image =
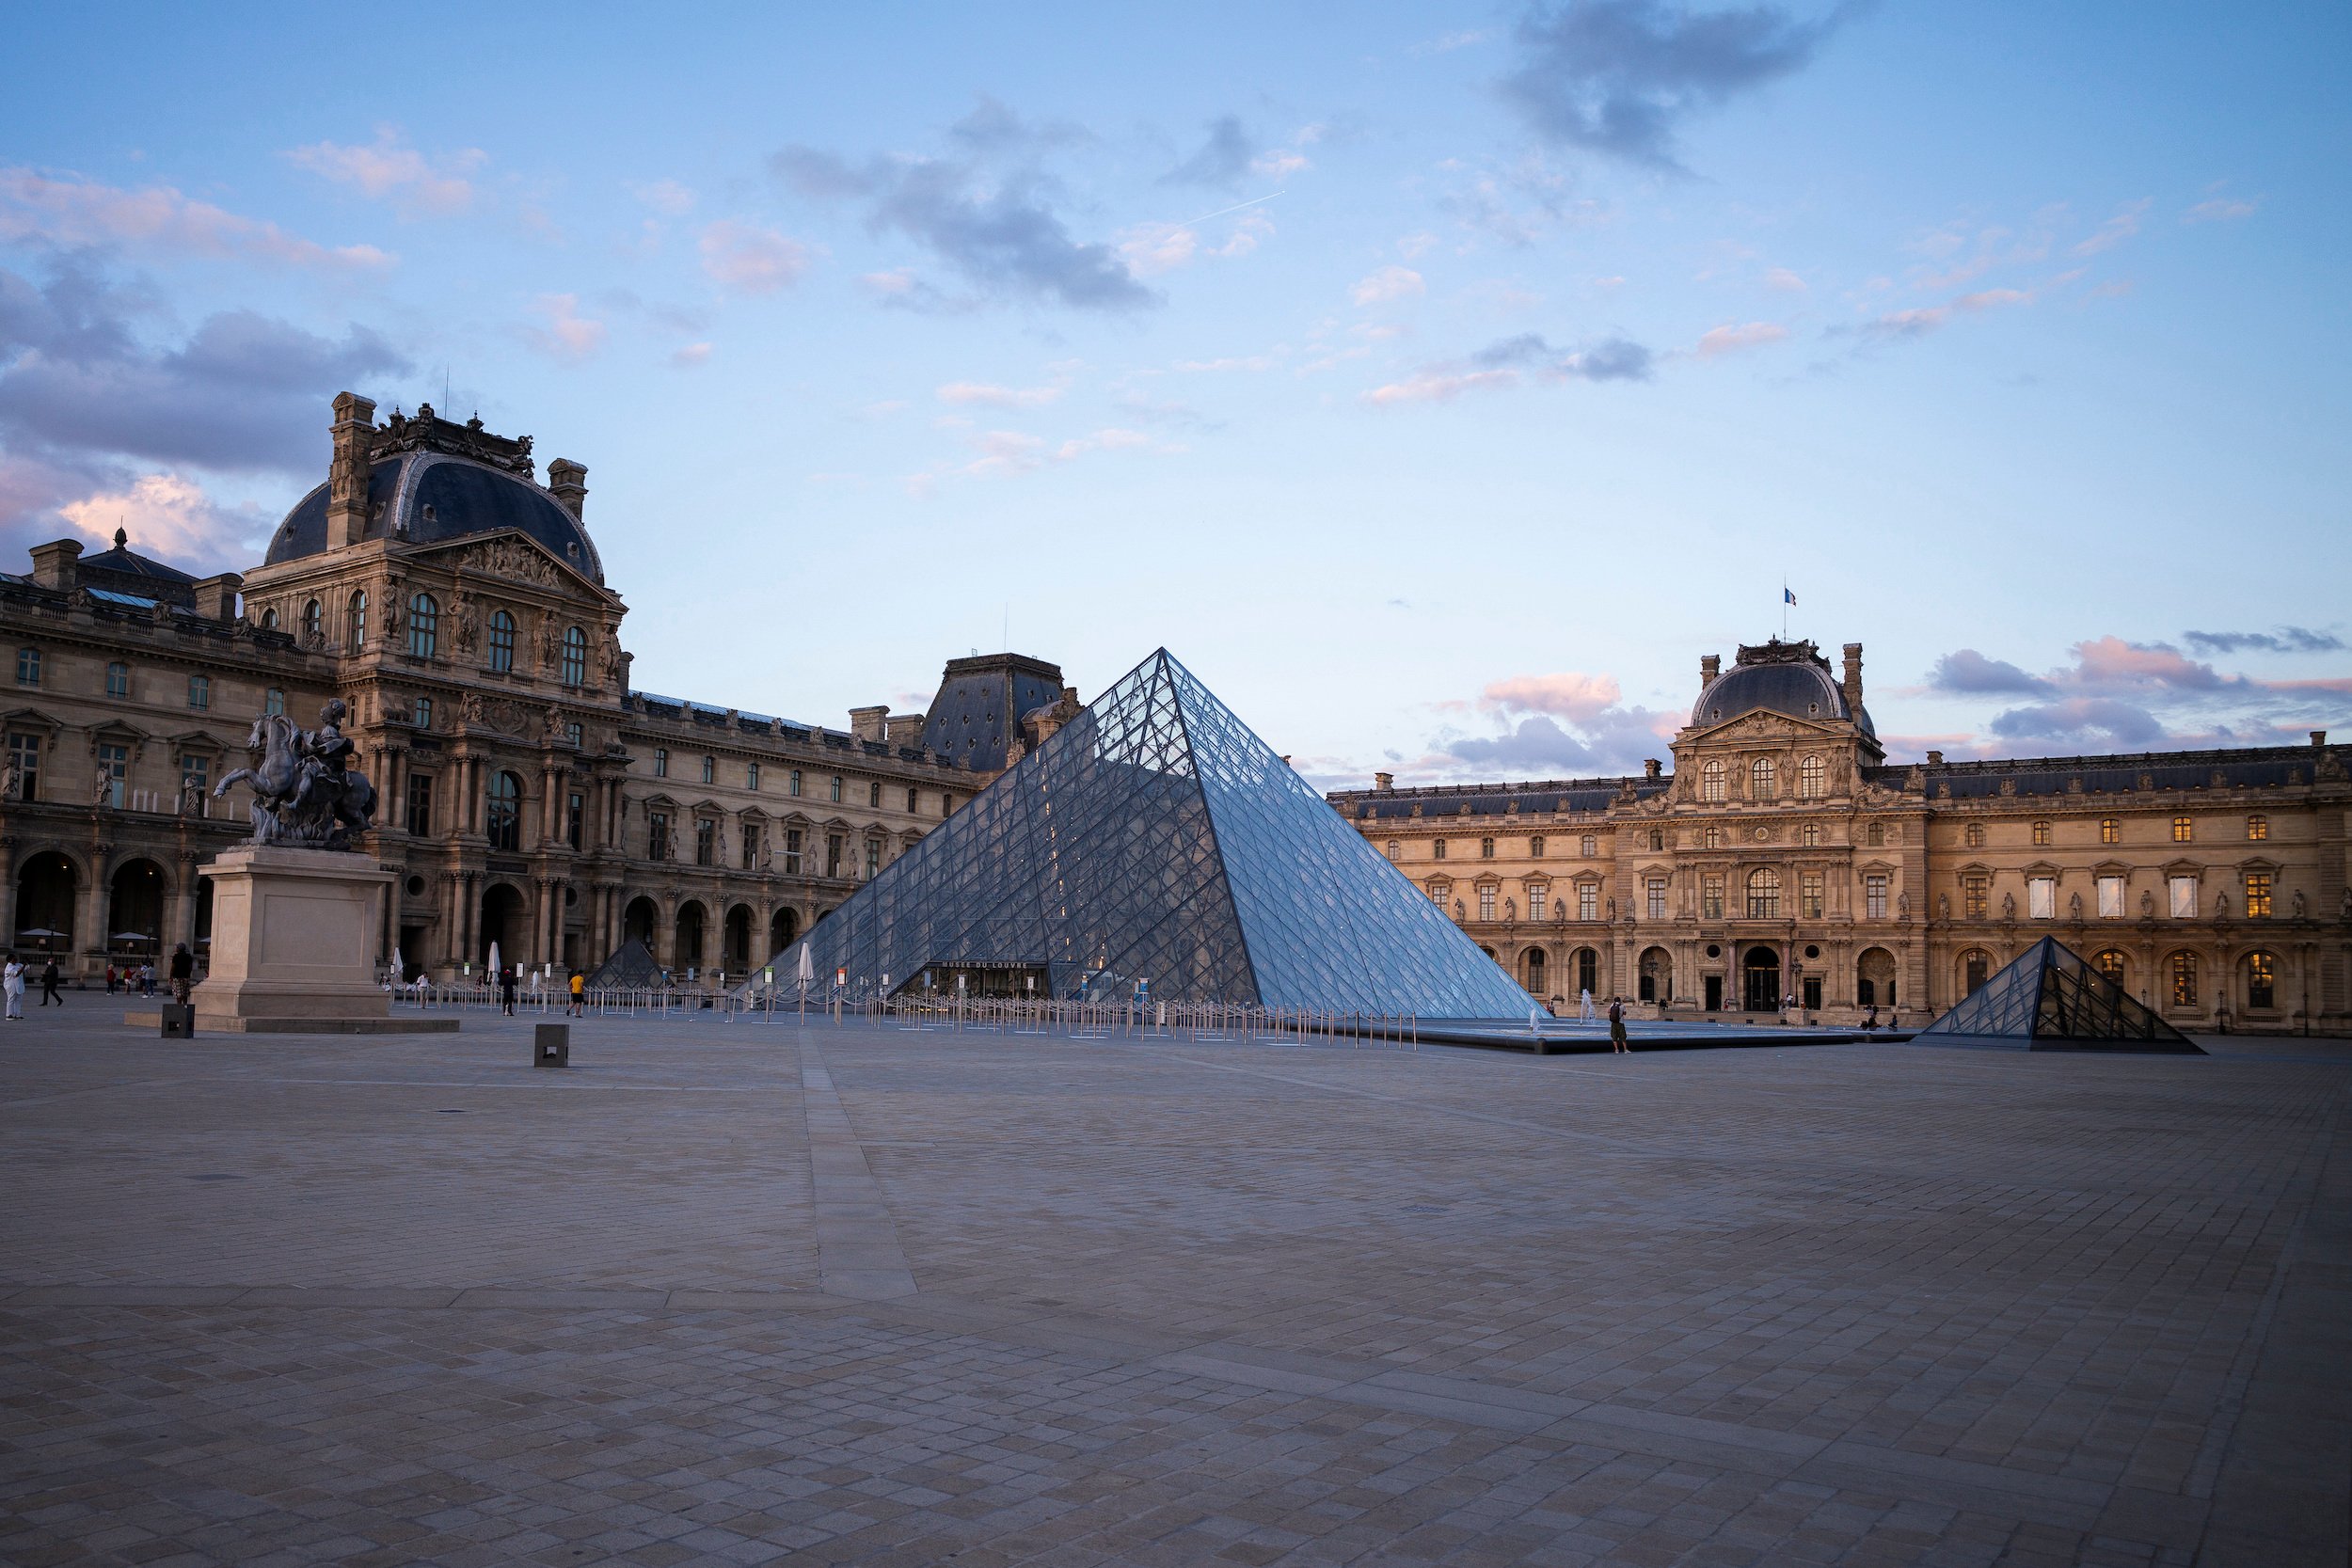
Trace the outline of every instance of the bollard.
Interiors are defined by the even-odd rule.
[[[562,1069],[568,1067],[568,1024],[539,1024],[534,1026],[534,1067]]]
[[[195,1010],[192,1005],[166,1002],[160,1009],[160,1038],[193,1038],[196,1033]]]

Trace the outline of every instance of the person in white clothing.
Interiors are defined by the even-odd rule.
[[[1580,1005],[1579,1021],[1583,1022],[1595,1022],[1596,1018],[1592,995],[1588,987],[1580,990]]]
[[[22,999],[24,990],[24,965],[10,954],[4,968],[0,968],[0,992],[5,992],[6,1009],[5,1016],[8,1021],[23,1021]]]

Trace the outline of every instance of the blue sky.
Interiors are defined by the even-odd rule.
[[[2340,6],[1581,4],[703,8],[679,19],[629,8],[19,8],[0,78],[0,545],[130,530],[168,559],[235,568],[324,469],[332,393],[436,405],[589,465],[589,510],[644,688],[836,724],[852,704],[921,705],[944,658],[1004,643],[1057,660],[1088,696],[1163,642],[1319,782],[1528,778],[1632,768],[1688,712],[1699,657],[1778,631],[1787,579],[1793,635],[1866,643],[1871,705],[1893,755],[2041,753],[2274,741],[2352,724],[2344,359],[2352,13]]]

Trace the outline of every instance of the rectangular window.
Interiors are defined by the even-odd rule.
[[[2179,919],[2194,919],[2198,913],[2198,879],[2193,874],[2167,878],[2169,917]]]
[[[1703,918],[1717,920],[1724,918],[1726,890],[1726,878],[1721,874],[1706,874],[1701,877],[1701,911]]]
[[[2171,836],[2173,841],[2185,843],[2193,841],[2193,820],[2187,816],[2177,816],[2172,818]]]
[[[1546,884],[1537,883],[1530,886],[1528,892],[1529,914],[1531,921],[1541,922],[1548,918],[1548,905],[1549,890]]]
[[[97,748],[97,767],[100,777],[109,781],[107,803],[117,810],[122,809],[129,753],[127,745],[113,743],[100,743]]]
[[[2036,846],[2048,846],[2052,841],[2052,825],[2046,821],[2036,821],[2031,828],[2031,843]]]
[[[905,793],[906,800],[905,810],[910,815],[917,814],[919,801],[919,791],[914,787],[908,787]]]
[[[943,819],[951,814],[955,806],[955,800],[952,793],[943,792],[942,799],[942,814]]]
[[[756,791],[761,787],[761,764],[755,759],[747,764],[747,786],[750,790]]]
[[[787,794],[792,797],[800,797],[803,793],[803,772],[798,769],[791,769],[787,777]]]
[[[263,713],[270,715],[282,716],[286,713],[286,698],[282,689],[271,688],[265,693]]]
[[[826,840],[825,875],[829,878],[838,879],[841,875],[844,845],[842,834],[828,834]]]
[[[430,775],[410,774],[406,784],[405,826],[408,833],[421,838],[432,832],[434,780]]]
[[[1598,918],[1598,888],[1597,884],[1587,882],[1578,884],[1578,919],[1581,921],[1592,921]]]
[[[2244,878],[2244,913],[2247,918],[2271,918],[2273,911],[2273,875],[2266,872],[2247,872]]]
[[[1989,886],[1987,879],[1981,876],[1971,876],[1963,878],[1963,911],[1968,918],[1984,918],[1987,912],[1989,901]]]
[[[1586,859],[1597,858],[1597,836],[1586,834],[1580,837],[1580,857]]]
[[[657,748],[654,753],[654,777],[663,778],[668,776],[669,753],[666,749]]]
[[[1485,859],[1495,859],[1495,840],[1491,838],[1481,839],[1480,856]]]
[[[1873,875],[1865,878],[1866,904],[1866,917],[1874,920],[1884,920],[1887,916],[1888,892],[1889,879],[1883,875]]]
[[[2267,818],[2265,815],[2250,815],[2247,820],[2247,838],[2250,841],[2265,841],[2269,835]]]
[[[707,754],[702,760],[701,774],[701,782],[706,784],[715,784],[715,758]]]
[[[41,738],[36,735],[12,732],[8,738],[9,763],[16,771],[19,779],[16,799],[30,802],[39,799],[38,780],[41,750]]]
[[[1496,890],[1490,886],[1483,886],[1478,889],[1479,920],[1486,922],[1490,922],[1496,919]]]
[[[2172,954],[2169,962],[2171,1001],[2176,1008],[2194,1008],[2198,1004],[2198,982],[2196,956],[2186,953]]]
[[[746,822],[740,827],[741,842],[741,863],[743,870],[755,870],[760,863],[762,849],[762,837],[760,826],[754,822]]]
[[[647,859],[658,861],[670,860],[670,818],[667,812],[648,812]]]
[[[571,750],[577,752],[584,749],[584,729],[580,721],[567,721],[564,726],[565,742]]]
[[[1545,851],[1545,839],[1539,836],[1530,838],[1529,845],[1529,858],[1537,859],[1543,858]]]
[[[577,851],[582,847],[584,814],[584,794],[571,791],[567,796],[566,839],[571,848]]]
[[[188,705],[193,710],[208,710],[210,706],[211,691],[211,681],[209,676],[202,674],[191,674],[188,678]]]
[[[127,664],[120,662],[111,662],[106,666],[105,693],[109,698],[128,698],[130,694],[130,673]]]
[[[1801,918],[1819,919],[1822,917],[1825,896],[1824,874],[1817,871],[1800,872],[1799,882],[1799,912]]]
[[[2116,844],[2121,842],[2120,819],[2109,816],[2100,819],[2100,842],[2104,844]]]
[[[844,800],[844,779],[838,775],[833,775],[830,782],[830,798],[833,802],[839,803]]]
[[[2048,920],[2056,918],[2056,902],[2057,878],[2037,875],[2027,879],[2027,918],[2038,920]]]
[[[882,786],[879,780],[869,783],[869,809],[880,809],[882,803]]]
[[[717,825],[709,819],[698,819],[695,824],[695,863],[700,866],[711,866],[716,864],[716,844]]]
[[[1709,826],[1703,829],[1702,841],[1703,847],[1709,849],[1720,849],[1723,846],[1723,833],[1720,827]]]
[[[433,726],[434,709],[433,698],[420,697],[415,700],[412,711],[412,721],[416,729],[429,731]]]
[[[1667,914],[1667,878],[1661,876],[1655,876],[1645,879],[1645,917],[1652,920],[1663,920]]]
[[[2106,919],[2123,918],[2124,913],[2125,878],[2120,875],[2101,875],[2096,881],[2098,916]]]
[[[36,688],[40,684],[41,669],[41,651],[35,647],[25,647],[19,650],[17,657],[17,680],[20,685]]]
[[[799,876],[803,869],[803,831],[795,829],[786,830],[785,838],[785,870],[787,875]]]
[[[881,841],[869,838],[866,843],[865,876],[867,880],[873,879],[881,870],[882,847]]]
[[[1433,847],[1433,858],[1441,861],[1447,858],[1447,841],[1441,838],[1434,841]]]

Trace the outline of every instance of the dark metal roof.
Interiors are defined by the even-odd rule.
[[[126,531],[119,528],[112,549],[80,557],[76,566],[77,579],[87,588],[157,601],[194,606],[194,576],[129,549]]]
[[[410,451],[376,462],[371,467],[366,539],[392,537],[424,545],[511,530],[519,530],[596,582],[603,582],[600,559],[583,527],[546,490],[516,474],[445,452]],[[305,496],[287,515],[270,542],[265,563],[273,565],[320,553],[326,549],[328,486],[323,483]]]
[[[922,748],[952,756],[958,763],[980,772],[1004,769],[1010,742],[1020,736],[1020,719],[1058,700],[1063,687],[1060,668],[1045,661],[1008,653],[950,660],[927,715]]]
[[[1343,805],[1347,816],[1358,820],[1408,819],[1419,807],[1422,819],[1438,821],[1466,816],[1474,820],[1508,816],[1515,805],[1519,816],[1565,811],[1602,811],[1620,800],[1625,786],[1631,785],[1636,800],[1663,793],[1672,780],[1639,778],[1552,782],[1545,784],[1487,789],[1475,786],[1388,792],[1336,792],[1328,798]]]
[[[2115,793],[2141,789],[2275,787],[2312,782],[2325,752],[2316,747],[2286,747],[2240,750],[1917,764],[1931,798],[1977,799],[2010,795],[2029,798],[2066,795],[2078,779],[2082,793]],[[1866,769],[1866,777],[1889,787],[1900,787],[1913,768],[1891,766]]]

